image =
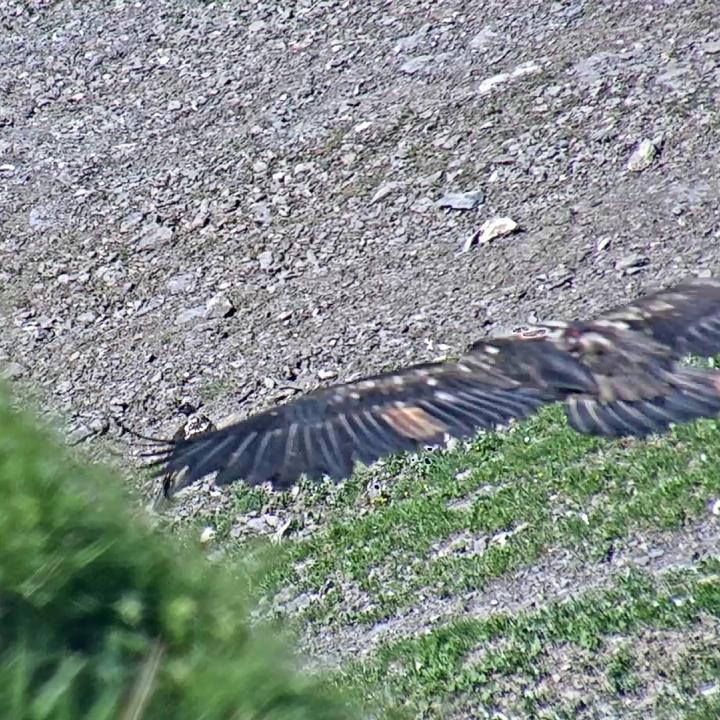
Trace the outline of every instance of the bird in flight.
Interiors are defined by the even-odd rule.
[[[161,465],[166,497],[211,473],[217,473],[215,482],[221,485],[243,479],[251,486],[269,481],[275,490],[287,489],[303,475],[315,480],[327,476],[337,482],[350,476],[357,461],[370,465],[383,456],[445,443],[449,437],[469,438],[480,429],[493,430],[511,420],[526,418],[548,403],[564,402],[570,426],[581,433],[608,437],[643,436],[666,430],[671,424],[720,415],[720,372],[683,366],[680,359],[687,354],[710,356],[720,352],[720,280],[691,280],[615,308],[589,321],[555,322],[537,326],[534,332],[477,341],[459,359],[419,364],[314,391],[302,397],[224,427],[166,441],[153,464]]]

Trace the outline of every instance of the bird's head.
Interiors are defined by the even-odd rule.
[[[176,444],[183,441],[215,430],[216,426],[206,415],[195,412],[190,414],[178,429],[171,440],[163,441],[166,447],[171,449]],[[185,468],[178,471],[169,472],[162,476],[162,481],[153,502],[153,509],[160,509],[164,506],[181,491],[190,485]],[[163,454],[168,450],[162,450]]]

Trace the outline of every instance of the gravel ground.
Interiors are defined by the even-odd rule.
[[[204,405],[215,417],[250,411],[324,382],[461,349],[474,338],[526,319],[581,315],[692,273],[716,271],[720,257],[718,92],[720,87],[720,31],[715,2],[491,2],[469,11],[463,2],[130,3],[3,2],[0,78],[0,278],[8,317],[0,345],[13,377],[30,377],[85,435],[102,430],[111,415],[121,413],[137,428],[168,433],[177,423],[180,400]],[[522,231],[458,252],[494,216],[512,217]],[[660,151],[644,171],[626,165],[644,138]],[[468,193],[471,210],[438,207],[448,193]]]
[[[116,415],[138,430],[167,436],[176,430],[184,401],[217,418],[250,412],[324,383],[460,350],[475,339],[531,320],[582,316],[691,274],[716,274],[720,266],[720,24],[715,0],[616,0],[612,2],[488,0],[482,3],[366,0],[99,2],[0,1],[0,310],[5,316],[0,351],[7,378],[36,387],[45,405],[65,417],[73,443],[116,431],[110,419]],[[512,218],[518,231],[484,242],[483,224],[496,217]],[[133,441],[121,445],[131,460]],[[218,492],[201,502],[222,502]]]

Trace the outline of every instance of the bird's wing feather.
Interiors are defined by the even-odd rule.
[[[569,398],[565,405],[570,425],[581,433],[611,437],[635,436],[640,437],[666,430],[670,424],[684,423],[700,418],[710,418],[720,416],[720,372],[678,368],[669,376],[661,392],[649,397],[643,397],[641,393],[633,400],[616,399],[603,401],[596,398],[582,395]]]
[[[357,460],[368,465],[384,455],[441,443],[446,436],[468,437],[478,430],[529,416],[543,404],[565,399],[570,424],[582,433],[608,436],[643,435],[666,428],[670,423],[717,415],[720,411],[720,373],[681,368],[677,363],[683,353],[712,354],[720,352],[720,282],[700,279],[652,294],[599,316],[593,321],[549,325],[546,334],[536,337],[513,337],[479,341],[458,361],[423,364],[320,390],[226,427],[192,438],[176,440],[160,460],[164,473],[185,469],[183,486],[215,471],[220,484],[244,478],[250,485],[269,481],[277,488],[287,488],[304,473],[314,479],[326,474],[337,481],[350,475]]]
[[[423,364],[316,391],[293,401],[198,437],[175,441],[159,462],[165,463],[165,473],[187,467],[184,485],[217,471],[216,483],[222,484],[243,478],[252,485],[269,481],[277,488],[287,488],[303,474],[315,479],[325,475],[337,480],[348,477],[357,461],[369,464],[383,456],[443,443],[446,436],[469,437],[482,428],[491,429],[512,419],[528,417],[543,404],[558,399],[552,391],[527,381],[529,368],[536,359],[529,346],[529,360],[514,344],[482,343],[458,361]]]
[[[617,323],[630,329],[649,335],[658,342],[680,354],[711,355],[717,353],[720,346],[720,281],[711,278],[690,280],[671,288],[651,293],[619,307],[614,308],[600,315],[595,321]]]

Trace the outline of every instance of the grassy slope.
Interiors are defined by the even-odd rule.
[[[309,644],[344,660],[338,681],[356,683],[371,699],[404,705],[410,717],[447,717],[457,707],[457,718],[483,715],[501,707],[512,716],[602,717],[602,707],[621,716],[661,716],[670,696],[673,709],[667,717],[717,717],[720,710],[720,567],[712,537],[720,537],[720,520],[711,509],[720,495],[720,426],[708,420],[677,428],[669,437],[642,442],[613,442],[581,437],[570,430],[556,407],[504,434],[487,435],[454,450],[392,460],[384,468],[362,472],[336,492],[321,488],[304,502],[324,514],[321,531],[268,553],[273,565],[262,581],[266,598],[281,597],[272,610],[291,622]],[[561,597],[508,608],[482,605],[496,587],[535,565],[546,568],[534,585],[557,583],[559,571],[548,559],[563,559],[571,585]],[[712,542],[709,554],[687,551],[686,568],[643,569],[643,559],[611,571],[610,559],[623,547],[640,548],[660,538],[670,557],[674,542],[689,531]],[[220,541],[246,556],[250,546],[227,535],[235,514],[251,507],[293,508],[290,499],[270,499],[238,487],[234,492],[234,508],[222,517],[204,518],[218,527]],[[395,624],[404,629],[357,658],[376,630]],[[364,488],[370,479],[386,488],[368,508]]]
[[[247,589],[243,583],[207,563],[197,548],[174,544],[131,515],[129,502],[116,478],[101,468],[78,465],[56,446],[48,434],[38,431],[29,417],[15,413],[0,396],[0,717],[16,720],[69,719],[212,718],[300,720],[349,717],[347,706],[313,680],[294,672],[279,646],[266,631],[248,629]]]
[[[178,537],[157,535],[129,513],[116,481],[103,470],[73,465],[30,421],[0,408],[0,560],[0,716],[21,718],[210,717],[347,718],[349,711],[322,682],[291,672],[266,631],[249,632],[246,622],[250,594],[262,595],[264,615],[287,620],[309,647],[342,658],[332,683],[355,693],[371,707],[385,706],[382,717],[468,718],[504,713],[510,717],[717,717],[720,710],[720,574],[716,538],[720,538],[720,520],[710,509],[720,496],[720,427],[709,420],[678,428],[665,440],[609,443],[570,432],[556,408],[506,433],[486,435],[453,450],[391,459],[386,465],[362,471],[340,488],[306,487],[298,500],[235,487],[230,509],[195,521],[217,527],[217,542],[229,551],[228,573],[204,561],[191,539],[197,527]],[[234,540],[230,531],[237,515],[253,507],[295,517],[298,525],[310,512],[320,517],[320,530],[303,540],[290,539],[279,546]],[[710,552],[677,547],[682,563],[612,565],[627,546],[636,553],[671,547],[678,538],[709,541]],[[238,579],[248,567],[266,566],[252,589]],[[521,601],[508,603],[498,588],[512,588]],[[395,628],[373,645],[370,635],[379,628]],[[364,488],[369,481],[376,489],[370,502]],[[565,576],[565,592],[552,591]]]

